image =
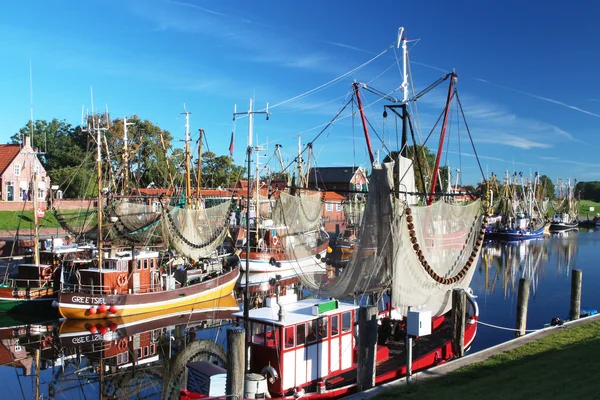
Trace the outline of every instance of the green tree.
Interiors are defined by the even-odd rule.
[[[211,188],[222,187],[229,187],[231,184],[244,177],[246,169],[240,166],[234,165],[230,156],[218,156],[212,152],[206,152],[202,154],[202,186]]]
[[[545,175],[541,175],[539,180],[539,184],[540,188],[541,198],[545,198],[554,199],[555,197],[555,186],[550,178]]]

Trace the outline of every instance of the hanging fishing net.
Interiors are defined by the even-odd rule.
[[[172,210],[162,209],[163,220],[165,221],[164,227],[165,236],[168,240],[171,246],[177,250],[181,255],[197,260],[214,256],[216,248],[222,243],[224,238],[228,231],[231,203],[231,201],[225,201],[217,205],[207,208],[201,206],[197,209],[180,207],[174,207]]]
[[[368,196],[363,218],[358,231],[358,242],[353,251],[348,265],[341,270],[336,271],[335,276],[319,274],[304,274],[300,276],[306,288],[321,296],[342,297],[391,289],[391,304],[405,315],[409,307],[430,309],[434,315],[440,315],[448,311],[451,306],[451,291],[456,288],[468,288],[479,256],[484,233],[482,207],[479,200],[465,206],[451,205],[440,201],[430,206],[409,206],[403,201],[399,201],[393,194],[393,163],[374,167],[370,179]]]

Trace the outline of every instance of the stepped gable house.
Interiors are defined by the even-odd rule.
[[[360,167],[320,167],[318,168],[311,168],[309,174],[309,187],[324,190],[336,192],[348,198],[354,191],[368,191],[368,181],[366,171]]]
[[[40,203],[40,208],[45,208],[45,201],[50,190],[50,179],[38,158],[36,152],[31,146],[29,136],[25,136],[25,141],[23,145],[15,144],[0,144],[0,200],[10,202],[33,201],[33,180],[35,175],[37,182],[37,198]]]

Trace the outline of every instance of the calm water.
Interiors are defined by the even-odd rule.
[[[188,359],[213,361],[223,363],[223,356],[213,343],[224,346],[226,342],[226,330],[230,323],[231,312],[212,312],[208,311],[180,319],[141,319],[134,321],[117,321],[119,325],[93,326],[80,322],[61,323],[57,321],[36,325],[14,327],[20,323],[6,318],[0,320],[0,348],[0,378],[1,398],[18,399],[34,399],[37,391],[39,398],[74,399],[99,398],[101,385],[106,398],[163,398],[163,394],[176,399],[177,389],[175,383],[183,381],[183,365]],[[569,310],[571,271],[575,268],[583,270],[582,306],[600,308],[600,267],[596,259],[600,245],[600,232],[581,231],[529,242],[504,244],[492,243],[486,246],[472,282],[480,306],[480,320],[485,323],[511,329],[515,326],[516,303],[519,278],[524,277],[531,279],[531,287],[527,325],[528,329],[540,329],[554,317],[566,318]],[[514,337],[514,332],[486,326],[481,324],[472,351],[481,350]],[[39,385],[36,376],[36,363],[39,359]],[[130,363],[135,356],[138,360],[135,367]]]

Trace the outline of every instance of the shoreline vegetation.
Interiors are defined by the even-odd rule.
[[[550,398],[554,400],[561,399],[585,399],[600,398],[600,381],[598,381],[598,371],[600,367],[600,321],[597,319],[587,322],[582,318],[582,324],[571,327],[558,328],[548,335],[516,348],[494,355],[484,361],[474,363],[443,375],[420,382],[416,378],[413,384],[408,385],[404,383],[372,397],[377,400],[402,399],[437,400],[441,398],[458,398],[462,400],[499,399],[525,399]]]

